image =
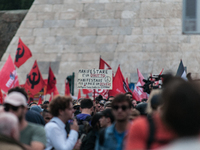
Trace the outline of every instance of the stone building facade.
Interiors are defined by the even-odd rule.
[[[33,57],[17,70],[21,85],[25,82],[26,75],[30,70],[36,58],[44,78],[48,78],[48,67],[50,62],[57,79],[57,86],[61,94],[64,94],[64,83],[66,76],[75,72],[75,77],[79,68],[85,69],[98,68],[100,55],[115,71],[120,63],[124,76],[129,78],[131,82],[137,82],[137,67],[146,78],[149,73],[157,74],[162,70],[176,72],[181,58],[185,66],[187,66],[187,71],[192,73],[192,77],[199,77],[200,73],[200,69],[199,65],[200,59],[200,35],[182,35],[182,0],[36,0],[33,4],[7,49],[1,61],[0,66],[4,64],[10,53],[14,60],[19,36],[23,40],[26,45],[32,50]],[[74,92],[78,93],[76,87]]]

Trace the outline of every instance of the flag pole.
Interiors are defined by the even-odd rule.
[[[93,89],[93,96],[95,102],[95,89]]]

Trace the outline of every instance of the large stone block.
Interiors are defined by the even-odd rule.
[[[37,20],[33,20],[35,21],[23,21],[23,24],[21,24],[21,27],[28,28],[41,28],[43,25],[43,21]]]
[[[118,41],[118,36],[116,35],[108,35],[106,36],[97,36],[96,43],[100,44],[101,43],[117,43]]]
[[[95,14],[94,18],[97,19],[109,19],[114,18],[115,12],[113,11],[96,11]]]
[[[50,35],[50,29],[48,28],[35,28],[33,31],[33,35],[35,36],[46,37]]]
[[[44,27],[46,28],[61,27],[74,27],[75,23],[75,20],[45,20],[44,23]]]
[[[53,5],[49,4],[42,4],[38,5],[34,5],[30,8],[30,12],[51,12],[53,9]]]
[[[45,44],[43,45],[48,44],[55,44],[55,41],[57,39],[53,36],[51,37],[45,37],[47,38],[41,37],[36,37],[35,40],[35,44]]]
[[[122,3],[107,3],[109,4],[105,4],[105,10],[111,11],[120,10],[124,10],[124,5],[126,4]]]
[[[115,35],[131,35],[132,33],[132,28],[130,27],[114,27],[113,30],[112,34]]]
[[[86,11],[90,11],[88,12],[95,11],[104,11],[105,9],[105,4],[99,4],[93,3],[91,4],[89,3],[84,5],[84,9],[82,10]]]
[[[68,45],[66,44],[71,44],[73,39],[72,40],[72,36],[56,36],[56,43],[59,44]]]
[[[50,30],[50,34],[53,36],[68,36],[72,35],[70,36],[75,35],[73,36],[78,35],[79,35],[80,32],[81,31],[76,28],[53,28]]]
[[[100,19],[98,20],[89,20],[88,22],[88,26],[91,27],[118,27],[120,24],[120,20],[118,19]]]
[[[44,48],[44,52],[47,53],[62,53],[63,49],[63,45],[46,45]]]
[[[91,44],[95,43],[96,39],[96,36],[76,36],[72,38],[72,44]]]
[[[77,58],[78,54],[79,53],[64,53],[66,54],[62,54],[61,59],[62,62],[70,62],[79,61],[78,56]]]
[[[33,13],[29,12],[25,17],[24,20],[37,20],[37,13]]]
[[[24,36],[24,37],[28,36],[32,36],[33,32],[33,29],[26,29],[20,28],[19,30],[18,28],[18,32],[17,30],[16,36],[21,37],[19,36]]]
[[[140,35],[131,35],[129,36],[128,34],[126,37],[125,35],[124,42],[125,43],[142,43],[143,41],[143,37]]]
[[[37,14],[37,19],[40,20],[50,20],[55,19],[55,14],[57,13],[53,12],[41,12],[43,13],[39,12]]]
[[[67,19],[71,20],[70,19],[73,20],[74,20],[79,17],[79,12],[63,12],[61,13],[60,14],[60,18],[58,19],[63,20],[69,20]]]
[[[81,36],[92,35],[96,35],[97,31],[97,28],[81,28],[80,30],[80,34]]]
[[[94,17],[95,12],[80,12],[80,17],[78,18],[83,19],[93,19]]]
[[[98,28],[97,31],[97,35],[111,35],[113,31],[113,29],[111,28]]]
[[[144,27],[143,30],[143,34],[159,34],[157,35],[162,34],[166,34],[167,31],[166,30],[164,27]],[[168,32],[170,32],[169,30]]]
[[[81,53],[90,52],[96,52],[95,45],[96,44],[78,44],[80,45],[76,45],[74,49],[75,52],[83,52]]]
[[[84,20],[82,19],[80,20],[76,20],[76,22],[75,26],[78,27],[87,27],[88,25],[88,20]]]
[[[131,11],[125,10],[127,11],[122,11],[121,16],[121,18],[125,19],[136,18],[137,18],[137,13],[133,11]]]
[[[96,50],[100,52],[114,52],[116,48],[117,44],[96,44]]]
[[[128,52],[132,51],[133,52],[137,52],[142,51],[142,44],[138,44],[126,43],[120,43],[122,44],[118,44],[116,50],[116,52]]]
[[[154,18],[149,18],[145,19],[141,19],[141,26],[145,27],[149,27],[153,26],[156,27],[154,26],[159,27],[159,26],[163,27],[165,23],[165,19],[161,18],[156,19]]]

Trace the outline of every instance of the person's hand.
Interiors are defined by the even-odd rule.
[[[73,124],[70,125],[70,129],[73,130],[77,131],[78,133],[79,127],[77,123],[77,121],[78,120],[74,119]]]
[[[79,138],[75,145],[73,149],[76,150],[80,150],[81,145],[82,143],[80,139]]]

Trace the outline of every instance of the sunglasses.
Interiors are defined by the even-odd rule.
[[[25,107],[23,106],[18,106],[18,107],[10,105],[5,105],[4,109],[7,113],[11,108],[13,111],[17,111],[20,107]]]
[[[118,110],[120,108],[124,111],[129,108],[128,106],[124,105],[120,106],[116,105],[112,107],[114,110]]]

